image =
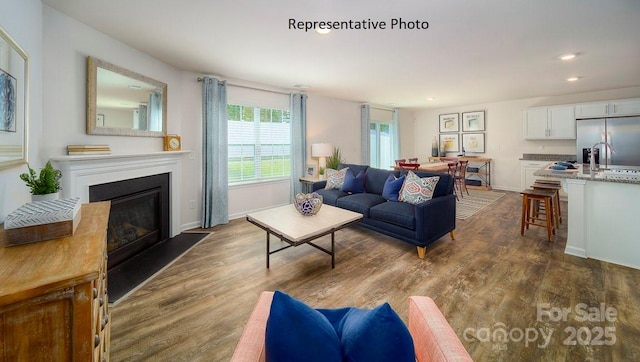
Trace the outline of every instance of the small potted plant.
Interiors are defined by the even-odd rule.
[[[27,165],[29,172],[20,174],[20,178],[24,181],[29,188],[32,195],[32,201],[39,201],[57,199],[59,198],[60,184],[60,180],[62,176],[61,172],[53,167],[49,161],[40,172],[39,175],[28,165]]]
[[[324,179],[325,172],[325,168],[323,167],[319,167],[318,169],[319,179]]]
[[[331,169],[338,170],[340,164],[344,163],[344,161],[342,157],[341,151],[339,147],[334,147],[332,155],[326,160],[326,169]]]

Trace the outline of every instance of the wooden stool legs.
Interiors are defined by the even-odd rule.
[[[536,226],[545,227],[547,230],[548,241],[552,243],[552,235],[555,234],[555,228],[557,224],[555,217],[553,200],[557,191],[551,190],[542,190],[526,189],[520,193],[523,197],[522,203],[521,224],[521,235],[524,234],[525,228],[529,230],[529,226]],[[539,211],[540,202],[544,207],[545,212],[543,213]],[[539,221],[544,223],[538,223]]]
[[[553,201],[554,210],[556,218],[555,217],[557,223],[555,227],[559,227],[559,223],[562,223],[562,214],[560,204],[560,196],[559,192],[562,187],[559,181],[544,180],[536,180],[534,184],[530,187],[535,190],[542,189],[547,190],[551,190],[555,191],[555,195]]]

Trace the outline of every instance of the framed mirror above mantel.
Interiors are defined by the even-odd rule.
[[[99,59],[87,56],[87,111],[86,128],[87,134],[94,135],[134,136],[143,137],[163,137],[166,133],[167,101],[167,84]]]

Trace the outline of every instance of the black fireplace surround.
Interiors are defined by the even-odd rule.
[[[164,173],[155,175],[89,186],[89,202],[111,201],[111,209],[107,236],[108,270],[150,248],[156,244],[169,238],[170,210],[169,199],[170,173]]]

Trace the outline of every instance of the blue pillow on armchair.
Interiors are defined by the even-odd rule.
[[[358,173],[355,177],[351,171],[347,171],[345,177],[344,182],[341,188],[341,191],[349,193],[365,193],[365,184],[366,178],[365,180],[366,175],[363,170]]]
[[[399,193],[405,180],[405,175],[396,178],[394,174],[390,174],[385,182],[383,189],[382,197],[390,201],[398,201]]]
[[[387,302],[371,310],[352,308],[344,317],[337,332],[340,337],[344,356],[346,361],[354,362],[365,361],[374,361],[415,362],[415,351],[412,337],[404,323]]]
[[[341,345],[335,330],[332,325],[324,315],[300,301],[280,291],[275,291],[271,305],[270,314],[267,320],[265,335],[265,357],[267,361],[333,361],[342,362]]]

